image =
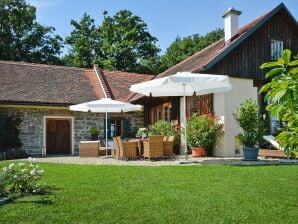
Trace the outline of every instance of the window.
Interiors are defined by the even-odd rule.
[[[157,106],[151,109],[151,124],[157,123],[155,122],[159,120],[164,120],[170,122],[171,120],[171,103],[164,103],[164,104]]]
[[[212,102],[213,97],[212,94],[206,94],[208,95],[196,96],[192,96],[187,98],[187,117],[191,116],[193,113],[197,113],[201,115],[203,114],[207,114],[212,113],[213,109],[213,100]]]
[[[283,49],[283,41],[274,39],[271,39],[271,60],[278,60],[281,56]]]

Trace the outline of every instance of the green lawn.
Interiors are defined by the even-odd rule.
[[[0,207],[0,223],[133,223],[298,223],[298,166],[261,166],[255,167],[217,166],[181,166],[147,167],[117,166],[68,165],[48,164],[39,164],[46,171],[42,181],[60,189],[49,196],[39,196],[23,198],[13,203],[7,204]],[[0,166],[4,165],[3,161]]]

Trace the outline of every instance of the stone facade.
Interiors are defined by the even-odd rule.
[[[0,107],[0,119],[5,116],[19,117],[23,121],[20,125],[20,139],[23,144],[22,149],[26,151],[29,155],[41,155],[46,153],[45,144],[45,121],[47,117],[71,118],[73,122],[72,127],[73,136],[72,140],[73,146],[73,154],[78,154],[79,149],[78,148],[79,142],[83,140],[90,140],[90,136],[89,129],[92,127],[97,127],[100,131],[100,138],[104,138],[104,123],[105,115],[103,114],[88,113],[76,112],[70,111],[66,108],[40,107],[31,107]],[[144,126],[143,115],[142,111],[137,113],[117,114],[110,114],[109,117],[119,117],[128,118],[130,121],[132,129],[137,129]]]

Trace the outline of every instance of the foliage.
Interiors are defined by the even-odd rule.
[[[20,118],[13,118],[9,116],[4,116],[6,117],[2,117],[0,121],[1,125],[0,134],[0,153],[12,149],[16,149],[21,147],[22,145],[19,135],[20,131],[19,130],[19,126],[22,121]]]
[[[12,148],[14,149],[10,149],[3,152],[0,152],[0,161],[3,160],[7,160],[18,159],[27,158],[28,156],[28,155],[25,150],[20,149],[16,149]]]
[[[99,129],[95,127],[91,127],[89,130],[89,133],[93,135],[98,135],[99,133]]]
[[[223,134],[222,127],[219,123],[217,118],[212,116],[206,115],[200,115],[200,117],[197,113],[193,113],[187,123],[187,145],[191,147],[199,147],[208,148],[212,146],[216,142],[217,138]]]
[[[170,44],[165,53],[161,58],[161,61],[160,70],[163,71],[177,64],[186,58],[201,50],[215,42],[224,37],[224,33],[223,29],[217,29],[215,30],[210,32],[203,36],[196,34],[189,36],[183,38],[177,37],[174,42]]]
[[[54,185],[61,189],[57,194],[48,195],[45,201],[43,196],[26,197],[4,205],[0,209],[0,223],[6,223],[36,223],[141,223],[210,223],[297,223],[297,209],[296,205],[298,196],[297,188],[298,166],[248,166],[244,167],[220,165],[166,166],[103,166],[43,163],[43,169],[47,170],[42,180],[50,185]],[[0,162],[0,167],[7,163]],[[286,189],[288,193],[281,193]]]
[[[0,16],[1,14],[0,23],[0,60],[6,60],[21,61],[38,63],[59,64],[60,60],[58,56],[60,54],[62,45],[62,38],[59,36],[54,34],[55,29],[53,27],[43,26],[36,21],[36,8],[27,3],[23,0],[2,0],[0,3]]]
[[[239,126],[243,131],[244,132],[239,134],[239,139],[242,145],[246,147],[254,147],[259,143],[263,136],[265,132],[264,124],[263,123],[260,117],[258,112],[259,110],[258,106],[254,100],[253,99],[249,99],[244,102],[245,103],[240,104],[240,107],[236,108],[236,112],[233,115]]]
[[[98,62],[104,69],[119,70],[142,73],[148,73],[152,74],[156,73],[155,68],[158,62],[158,54],[159,50],[156,45],[157,39],[150,34],[146,23],[139,17],[128,10],[120,10],[113,16],[109,16],[105,10],[104,15],[104,19],[99,29],[101,44],[102,56]]]
[[[177,134],[174,128],[172,127],[170,122],[162,120],[158,120],[154,125],[149,126],[149,135],[156,135],[171,136],[175,136]]]
[[[0,189],[0,196],[10,197],[11,198],[25,195],[36,194],[44,193],[45,186],[37,184],[41,177],[44,171],[38,167],[35,163],[35,159],[29,158],[29,163],[17,163],[19,164],[12,163],[2,168],[2,172],[0,172],[0,178],[1,182]]]
[[[104,17],[102,24],[99,26],[95,26],[94,21],[89,15],[85,14],[79,22],[72,20],[71,24],[74,28],[70,35],[66,38],[66,42],[71,48],[70,53],[63,58],[63,60],[66,64],[79,67],[91,67],[93,63],[104,69],[127,71],[132,72],[156,74],[157,72],[156,68],[159,62],[159,58],[158,54],[159,50],[156,45],[157,39],[149,33],[147,25],[140,17],[133,15],[133,13],[128,10],[120,10],[114,16],[109,16],[106,11],[103,13]]]
[[[147,137],[148,136],[148,132],[147,128],[139,128],[136,134],[136,137]]]
[[[66,37],[65,42],[67,44],[71,47],[70,53],[62,58],[65,64],[78,67],[92,67],[93,64],[96,57],[100,56],[99,53],[99,37],[98,28],[95,27],[94,20],[90,16],[85,13],[82,19],[78,22],[74,20],[71,20],[71,24],[74,28],[68,37]]]
[[[287,49],[282,52],[282,57],[276,61],[264,63],[259,67],[262,69],[266,69],[270,68],[266,75],[266,79],[271,79],[271,81],[263,86],[260,91],[262,93],[266,93],[265,98],[266,102],[268,99],[270,102],[266,109],[270,112],[272,116],[276,116],[279,121],[283,123],[284,127],[281,132],[276,138],[280,143],[281,147],[288,151],[292,150],[297,151],[298,149],[298,60],[291,60],[291,51]]]
[[[149,135],[157,135],[170,136],[174,136],[174,145],[177,145],[179,141],[179,132],[172,127],[171,123],[167,121],[159,120],[153,125],[149,126]]]

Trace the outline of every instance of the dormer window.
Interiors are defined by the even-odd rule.
[[[283,41],[274,39],[271,39],[271,60],[278,60],[281,56],[283,49]]]

